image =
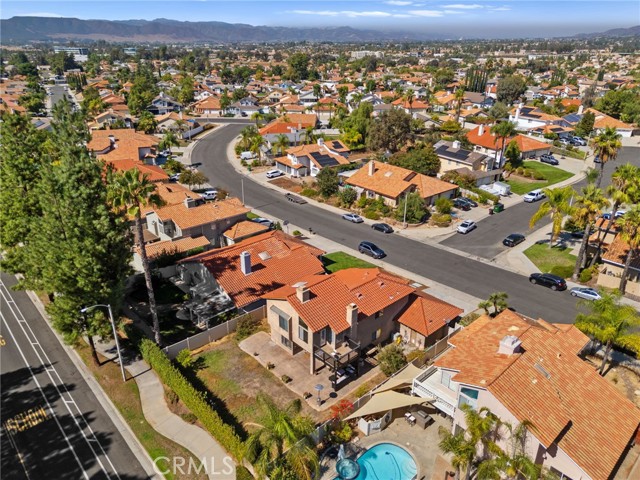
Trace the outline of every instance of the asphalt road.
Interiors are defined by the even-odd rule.
[[[318,234],[355,250],[361,240],[372,240],[387,252],[386,262],[479,298],[486,298],[495,291],[508,292],[510,306],[527,315],[557,323],[572,323],[576,315],[576,300],[566,292],[555,292],[543,287],[530,285],[527,277],[443,249],[398,236],[381,234],[373,231],[365,224],[353,224],[326,210],[309,204],[297,205],[287,202],[279,191],[273,190],[237,173],[227,160],[226,153],[227,146],[240,132],[242,125],[228,125],[200,139],[192,153],[192,162],[202,162],[200,169],[209,179],[212,185],[223,188],[239,197],[242,193],[241,179],[244,178],[244,193],[246,205],[259,209],[276,218],[289,221],[293,224],[304,227],[309,226]]]
[[[502,212],[486,218],[478,223],[478,228],[466,235],[454,235],[442,240],[441,244],[484,258],[491,259],[508,248],[502,245],[502,240],[511,233],[521,233],[526,236],[533,231],[529,227],[529,220],[538,209],[540,202],[528,203],[523,202],[507,208]],[[604,174],[602,184],[603,188],[610,184],[612,174],[617,166],[629,162],[640,166],[640,148],[634,147],[625,147],[619,151],[618,159],[605,165]],[[574,184],[574,188],[578,191],[587,184],[586,179]],[[549,219],[542,219],[533,229],[538,229],[542,226],[549,223]]]
[[[9,290],[16,280],[2,272],[0,283],[0,332],[2,336],[0,343],[1,418],[3,426],[0,439],[2,446],[1,470],[3,479],[117,479],[128,480],[149,478],[89,388],[48,326],[25,292]]]
[[[48,88],[51,93],[50,97],[48,95],[49,101],[49,108],[52,109],[54,105],[60,101],[65,100],[63,99],[68,98],[65,87],[61,85],[54,85]]]

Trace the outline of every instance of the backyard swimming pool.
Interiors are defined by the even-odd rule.
[[[360,467],[360,472],[355,480],[410,480],[416,477],[417,473],[417,466],[412,456],[403,448],[394,444],[388,443],[381,443],[373,446],[369,449],[356,460]]]

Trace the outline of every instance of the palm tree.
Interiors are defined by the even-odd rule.
[[[465,436],[464,432],[453,434],[443,427],[440,427],[439,433],[441,439],[439,443],[439,448],[445,453],[452,454],[451,463],[455,470],[455,479],[459,480],[461,475],[461,470],[466,471],[465,478],[469,479],[470,475],[471,465],[476,456],[476,445],[471,443]]]
[[[317,100],[320,99],[322,92],[322,88],[320,84],[317,83],[313,85],[313,92],[314,96]]]
[[[282,134],[280,134],[276,139],[276,140],[273,146],[275,151],[279,152],[280,155],[284,155],[289,147],[289,139],[286,135]]]
[[[134,218],[136,243],[138,244],[145,279],[153,325],[156,344],[161,344],[161,336],[155,296],[153,289],[151,270],[144,241],[141,214],[142,207],[159,206],[164,203],[156,191],[156,186],[151,182],[146,174],[142,175],[138,169],[136,168],[113,174],[110,183],[109,197],[114,208],[127,210],[128,215]]]
[[[242,129],[240,133],[241,139],[240,143],[245,151],[249,149],[253,141],[253,139],[258,133],[257,129],[252,125],[251,125]]]
[[[455,91],[456,109],[456,113],[455,120],[458,124],[462,105],[464,98],[465,92],[463,88],[459,88]],[[503,140],[503,148],[504,146],[504,138]],[[512,133],[508,136],[510,136],[514,133]]]
[[[257,401],[263,414],[258,425],[258,430],[251,434],[246,443],[246,458],[254,464],[258,473],[263,477],[267,476],[274,469],[283,467],[297,478],[311,480],[318,471],[318,459],[317,454],[309,437],[314,428],[312,420],[307,417],[300,415],[301,407],[301,401],[297,399],[290,403],[283,409],[279,408],[272,399],[263,394],[258,394]]]
[[[261,112],[257,111],[251,115],[251,119],[255,121],[256,125],[256,128],[260,128],[260,126],[259,122],[264,119],[264,115]]]
[[[360,105],[361,102],[363,98],[363,94],[359,92],[356,92],[351,95],[352,107],[353,109],[357,109]]]
[[[310,127],[306,127],[303,133],[304,143],[308,145],[309,144],[313,143],[316,139],[316,138],[313,132],[314,131],[314,127],[312,126],[308,126]]]
[[[505,310],[508,306],[507,301],[509,295],[505,292],[494,292],[489,296],[488,300],[494,308],[494,316]]]
[[[620,282],[619,289],[623,295],[625,292],[630,266],[640,247],[640,206],[634,204],[633,208],[620,218],[616,222],[620,228],[620,233],[621,239],[625,241],[629,247],[626,257],[623,271]]]
[[[585,224],[584,233],[577,257],[572,278],[576,282],[586,260],[586,251],[593,223],[596,219],[609,204],[609,201],[605,198],[601,189],[592,184],[589,184],[582,189],[582,194],[577,197],[574,208],[573,217],[580,225]]]
[[[573,209],[570,204],[570,200],[574,194],[574,189],[570,186],[552,189],[547,187],[543,191],[547,198],[539,207],[538,211],[531,217],[529,224],[531,229],[539,221],[546,216],[549,215],[552,221],[552,229],[551,236],[549,244],[550,249],[554,242],[562,230],[562,224],[563,218],[571,213]]]
[[[409,105],[409,112],[412,116],[413,113],[412,108],[415,98],[415,91],[410,89],[409,88],[404,95],[404,101],[408,103]]]
[[[162,150],[168,149],[170,154],[172,153],[171,148],[173,146],[179,146],[179,141],[175,134],[171,131],[167,131],[160,142],[159,147]]]
[[[478,308],[484,309],[486,316],[490,315],[489,307],[490,309],[493,305],[491,301],[489,300],[484,300],[480,302],[479,301]]]
[[[504,155],[504,151],[506,146],[506,140],[511,137],[515,135],[516,131],[516,124],[512,122],[500,122],[491,127],[490,132],[496,135],[496,144],[498,139],[502,140],[500,149],[500,153],[499,162],[501,166],[502,160]],[[498,160],[498,152],[496,148],[496,160]]]
[[[592,141],[593,151],[595,156],[599,157],[600,164],[600,169],[598,178],[595,184],[599,187],[601,183],[605,164],[608,162],[616,159],[619,150],[622,146],[620,139],[621,137],[613,127],[606,127],[605,130],[595,137]]]
[[[262,160],[262,147],[265,143],[265,139],[259,134],[252,137],[250,146],[248,150],[258,157],[259,160]]]
[[[589,309],[590,313],[579,313],[576,318],[575,326],[584,333],[592,337],[605,346],[604,356],[598,371],[602,376],[614,344],[625,346],[637,352],[640,352],[640,336],[635,332],[640,324],[640,315],[631,305],[621,305],[619,301],[621,296],[619,292],[609,293],[600,291],[601,298],[593,301],[581,301],[580,304]]]

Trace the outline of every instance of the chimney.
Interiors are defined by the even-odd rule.
[[[306,287],[306,282],[305,284],[297,286],[296,289],[296,295],[298,300],[302,303],[304,303],[310,300],[310,291],[308,287]]]
[[[519,105],[516,111],[514,119],[514,122],[518,122],[521,111],[521,107]]]
[[[484,124],[480,124],[478,131],[478,136],[482,136],[484,133]]]
[[[250,252],[246,251],[242,251],[240,255],[240,267],[242,272],[245,276],[251,274],[252,267],[251,266],[251,257]]]
[[[196,203],[195,199],[194,199],[188,195],[187,195],[185,199],[184,200],[184,204],[187,209],[188,209],[192,208],[196,206]]]
[[[297,126],[298,130],[302,130],[302,126],[301,123],[298,123],[298,128]]]
[[[456,141],[458,140],[454,141],[453,140],[452,145],[453,149],[460,149],[461,146],[460,141]]]
[[[369,162],[368,169],[368,174],[369,176],[373,176],[375,171],[375,163],[373,160]]]
[[[108,137],[109,141],[111,146],[115,148],[116,143],[115,140],[115,136],[111,134]]]
[[[582,105],[581,104],[578,108],[577,114],[580,115],[582,115],[584,110],[584,106]]]
[[[357,340],[357,330],[358,308],[355,303],[347,304],[346,311],[346,320],[350,327],[350,337]]]
[[[512,355],[521,351],[521,341],[518,337],[511,335],[507,335],[500,341],[499,345],[498,354]]]

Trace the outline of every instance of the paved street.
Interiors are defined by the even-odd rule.
[[[274,217],[305,228],[310,227],[319,235],[354,249],[363,240],[373,240],[388,253],[386,262],[479,298],[487,298],[493,291],[506,291],[509,295],[509,303],[515,309],[533,317],[541,317],[551,322],[564,323],[573,323],[576,313],[576,301],[566,292],[553,292],[545,288],[533,286],[529,283],[527,277],[465,256],[457,254],[436,245],[425,244],[396,235],[385,236],[375,233],[365,224],[352,224],[344,221],[336,214],[310,204],[295,205],[285,200],[281,192],[259,184],[248,177],[240,175],[227,160],[226,151],[228,143],[239,134],[243,125],[228,125],[200,139],[191,155],[192,162],[202,162],[201,171],[209,177],[211,184],[225,189],[240,197],[244,186],[245,203]]]
[[[0,283],[0,324],[1,330],[0,355],[2,432],[2,479],[117,479],[128,480],[149,478],[106,413],[50,329],[25,292],[9,290],[16,280],[2,272]]]
[[[510,207],[500,214],[496,214],[478,222],[478,228],[468,235],[455,235],[443,240],[441,244],[484,258],[491,259],[508,248],[500,244],[504,238],[512,233],[521,233],[526,236],[533,231],[529,228],[529,221],[531,217],[537,210],[540,202],[532,203],[522,202]],[[640,165],[640,147],[624,147],[620,152],[616,161],[605,165],[604,175],[602,184],[603,188],[610,184],[611,176],[616,166],[629,162]],[[586,179],[574,184],[574,188],[578,191],[586,184]],[[549,223],[549,219],[544,219],[536,225],[535,230]]]

